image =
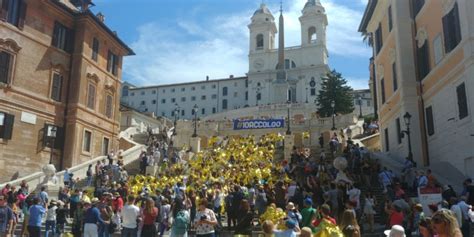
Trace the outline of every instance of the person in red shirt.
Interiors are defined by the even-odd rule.
[[[395,225],[399,225],[401,226],[403,225],[404,215],[402,211],[398,206],[392,205],[391,205],[387,202],[385,206],[385,210],[389,217],[389,227],[391,227]]]
[[[154,225],[157,215],[158,217],[159,212],[158,208],[155,207],[155,203],[153,199],[152,198],[148,198],[145,203],[145,207],[142,214],[143,222],[143,226],[141,234],[142,237],[155,237],[156,235],[156,230],[155,223]]]
[[[113,207],[113,211],[121,212],[122,209],[124,205],[124,203],[122,198],[118,192],[117,192],[114,194],[114,198],[112,203]]]
[[[324,219],[325,220],[335,225],[337,225],[336,220],[330,216],[331,212],[330,206],[326,204],[323,204],[320,209],[319,213],[321,217],[322,218],[317,219],[312,223],[314,227],[318,227],[321,223]]]

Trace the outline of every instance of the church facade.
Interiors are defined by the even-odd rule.
[[[266,5],[262,4],[254,13],[248,26],[250,32],[249,43],[249,69],[246,77],[233,77],[218,79],[209,79],[186,83],[140,87],[124,84],[122,91],[122,102],[143,112],[153,112],[157,115],[172,118],[176,116],[186,119],[191,119],[196,111],[200,117],[245,107],[286,103],[290,101],[294,103],[314,103],[321,84],[321,78],[329,72],[326,39],[327,18],[324,9],[319,0],[308,0],[302,10],[302,14],[299,18],[301,26],[301,45],[285,47],[284,40],[284,18],[281,10],[278,22],[278,29],[275,18]],[[274,44],[278,35],[278,47]],[[196,106],[197,110],[192,110]]]

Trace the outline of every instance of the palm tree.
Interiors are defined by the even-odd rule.
[[[368,46],[373,47],[373,34],[370,32],[362,32],[363,42],[367,44]]]

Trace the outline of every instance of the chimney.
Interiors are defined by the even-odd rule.
[[[209,81],[209,76],[206,76],[206,81]]]
[[[234,75],[230,75],[229,78],[232,78],[230,79],[234,78]]]
[[[96,16],[99,20],[99,22],[100,20],[103,24],[105,20],[105,17],[102,12],[98,12]]]

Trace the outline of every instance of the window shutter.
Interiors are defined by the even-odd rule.
[[[114,62],[113,69],[113,75],[117,75],[118,71],[119,60],[119,56],[115,54],[112,56],[114,57],[113,64]]]
[[[109,49],[108,54],[107,67],[107,71],[110,72],[111,72],[112,63],[111,59],[112,61],[112,54],[110,50]]]
[[[465,87],[465,84],[463,83],[456,88],[457,95],[457,99],[459,114],[459,119],[462,119],[468,116],[467,99]]]
[[[56,47],[58,47],[59,33],[60,27],[57,22],[55,22],[54,27],[52,39],[52,45]]]
[[[11,140],[12,138],[13,128],[14,122],[14,118],[15,116],[11,114],[5,114],[4,123],[4,131],[3,138],[7,140]]]
[[[444,43],[445,49],[445,53],[449,53],[451,49],[450,48],[450,43],[449,45],[450,40],[449,27],[449,13],[442,18],[443,30]]]
[[[66,50],[64,50],[71,54],[74,50],[74,42],[75,34],[74,30],[67,28],[66,29],[66,33],[67,31],[66,37],[68,37],[64,40],[66,40]]]
[[[10,0],[3,0],[2,3],[2,8],[0,14],[0,20],[5,21],[7,20],[8,11]]]
[[[27,4],[25,0],[20,0],[19,14],[18,27],[19,29],[23,29],[24,28],[26,13],[27,8]]]
[[[10,67],[10,63],[11,55],[5,52],[0,52],[0,82],[4,83],[8,83],[8,78]]]
[[[459,12],[457,3],[455,3],[455,4],[452,11],[452,24],[454,24],[454,31],[455,31],[453,36],[455,41],[455,43],[454,45],[456,45],[462,40],[460,24]],[[456,46],[452,47],[454,48]]]

